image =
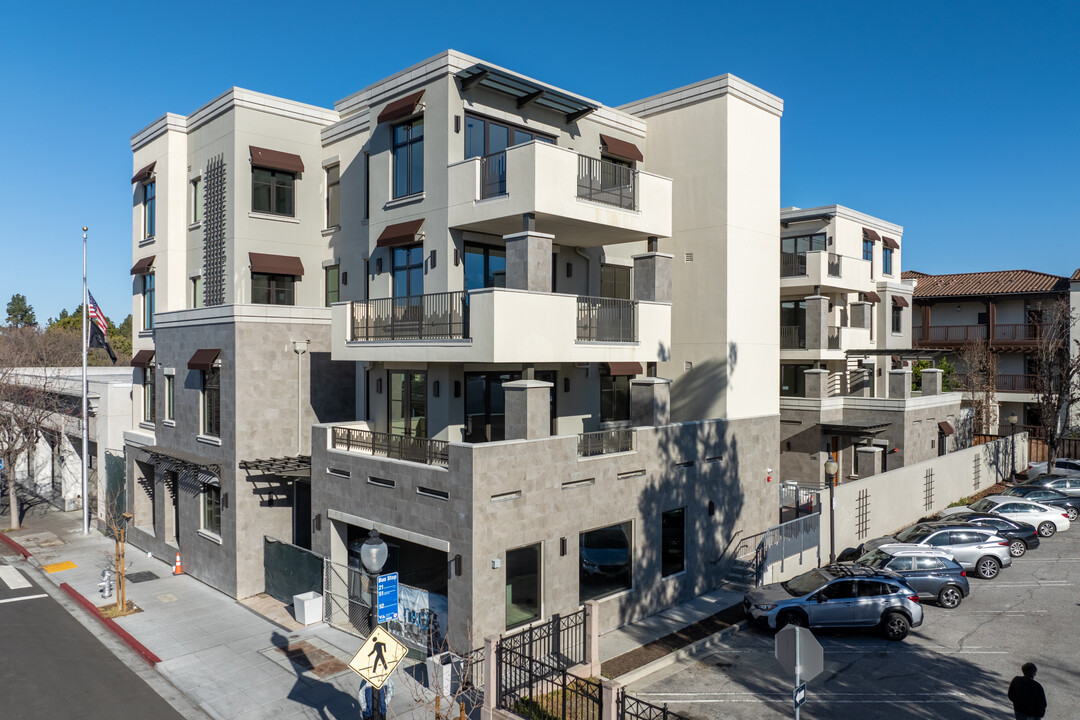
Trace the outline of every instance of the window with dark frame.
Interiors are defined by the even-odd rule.
[[[144,397],[143,418],[145,422],[152,423],[156,423],[156,394],[155,367],[152,363],[143,368],[143,383]]]
[[[424,164],[423,160],[424,138],[424,121],[422,116],[394,126],[392,130],[393,136],[393,198],[404,197],[422,192],[424,188]]]
[[[661,543],[662,547],[661,560],[662,577],[667,577],[682,572],[685,568],[685,507],[663,512],[661,519]]]
[[[221,535],[221,488],[218,481],[203,483],[202,502],[202,529],[207,532],[219,536]]]
[[[493,155],[504,151],[509,147],[535,140],[555,144],[555,139],[548,135],[537,133],[531,130],[473,115],[465,114],[465,159]]]
[[[340,226],[340,164],[335,164],[326,168],[326,181],[327,185],[326,206],[326,228],[334,228]]]
[[[423,281],[424,269],[422,244],[406,245],[392,248],[392,269],[393,297],[417,297],[423,295]]]
[[[892,309],[892,333],[902,333],[902,314],[903,308],[894,306]]]
[[[207,436],[220,437],[220,366],[212,366],[209,370],[201,371],[202,377],[202,434]]]
[[[191,223],[193,224],[201,222],[203,209],[203,186],[201,177],[191,180]]]
[[[166,420],[175,420],[175,377],[172,375],[165,375],[166,389]]]
[[[370,216],[370,199],[371,195],[370,174],[370,153],[364,151],[363,156],[364,186],[363,220],[368,220]]]
[[[873,257],[873,252],[874,244],[873,240],[865,239],[863,241],[863,259],[866,261],[872,261]]]
[[[252,272],[252,304],[294,305],[294,294],[295,276]]]
[[[600,422],[628,422],[630,418],[630,382],[631,376],[625,375],[600,374]]]
[[[144,239],[150,239],[156,236],[156,181],[152,180],[143,184],[143,201]]]
[[[585,532],[579,533],[579,602],[605,597],[620,592],[632,589],[632,523],[629,521]]]
[[[601,277],[600,290],[601,297],[631,300],[631,269],[627,267],[610,264],[601,264]]]
[[[202,281],[201,276],[196,276],[191,278],[192,284],[192,308],[199,308],[203,306]]]
[[[141,276],[142,282],[143,328],[147,330],[153,329],[154,325],[155,301],[155,278],[154,273],[146,273]]]
[[[506,277],[506,253],[505,248],[472,243],[466,243],[464,247],[463,270],[466,290],[472,290],[493,287],[505,287]]]
[[[883,248],[883,256],[882,271],[884,275],[892,275],[892,266],[893,250],[890,248]]]
[[[506,554],[506,582],[505,597],[506,627],[509,629],[523,625],[540,618],[540,565],[541,545],[535,544],[526,547],[508,550]]]
[[[296,173],[260,167],[252,167],[252,210],[255,212],[294,217],[294,189]]]
[[[329,307],[334,303],[339,302],[340,292],[340,265],[333,265],[325,268],[325,306]]]

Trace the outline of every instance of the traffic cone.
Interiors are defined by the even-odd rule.
[[[177,553],[175,563],[173,575],[178,575],[183,574],[181,563],[180,555],[181,554]]]

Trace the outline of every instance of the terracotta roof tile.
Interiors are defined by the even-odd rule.
[[[931,277],[929,274],[918,271],[911,270],[907,270],[902,272],[901,277],[903,279],[920,279],[924,278]]]
[[[1076,281],[1080,280],[1080,268],[1078,268],[1072,275],[1070,279],[1074,281]]]
[[[1008,270],[1002,271],[938,275],[929,276],[920,278],[913,295],[919,298],[1042,293],[1067,292],[1069,288],[1069,280],[1064,277],[1026,270]]]

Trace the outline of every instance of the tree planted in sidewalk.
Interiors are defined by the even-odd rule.
[[[1041,439],[1046,443],[1048,454],[1048,468],[1052,468],[1057,456],[1061,439],[1067,434],[1071,411],[1080,401],[1080,342],[1074,343],[1071,338],[1072,330],[1080,320],[1072,311],[1067,299],[1039,304],[1036,309],[1038,333],[1037,345],[1034,354],[1034,368],[1033,387],[1038,409],[1038,426]]]

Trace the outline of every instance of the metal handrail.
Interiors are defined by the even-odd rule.
[[[448,442],[440,440],[372,431],[367,429],[335,425],[332,429],[332,449],[370,454],[395,459],[434,465],[448,466]]]
[[[578,457],[589,457],[607,454],[626,452],[633,452],[636,434],[634,428],[619,428],[578,434]]]
[[[798,326],[782,326],[780,329],[780,345],[781,349],[805,349],[806,345],[806,337],[805,326],[800,325]]]
[[[354,301],[352,305],[352,341],[369,341],[411,339],[463,339],[469,337],[469,311],[467,294],[464,290],[443,293]]]
[[[636,210],[637,171],[623,165],[579,154],[577,189],[578,197],[630,210]]]
[[[480,158],[481,199],[486,199],[507,194],[506,173],[506,151],[501,151]]]
[[[577,301],[577,340],[582,341],[613,342],[637,342],[636,316],[637,301],[613,298],[578,296]]]

